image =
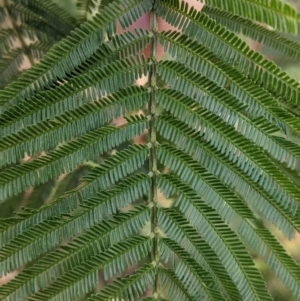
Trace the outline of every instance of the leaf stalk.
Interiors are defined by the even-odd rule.
[[[151,260],[158,263],[160,259],[159,255],[158,244],[158,213],[157,190],[157,147],[156,138],[157,134],[155,125],[156,121],[156,111],[157,103],[156,99],[157,83],[157,36],[158,31],[157,22],[157,15],[155,9],[155,1],[153,1],[153,5],[152,9],[150,13],[150,28],[152,35],[150,42],[150,56],[151,64],[148,81],[150,89],[148,108],[150,118],[149,123],[149,141],[151,145],[149,157],[149,171],[152,172],[152,182],[149,197],[149,201],[154,205],[151,209],[151,232],[153,236],[153,246],[151,254]],[[154,294],[158,294],[159,289],[158,286],[158,277],[156,273],[153,290]]]

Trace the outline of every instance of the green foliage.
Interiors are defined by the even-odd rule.
[[[200,12],[183,0],[119,0],[113,1],[77,0],[78,19],[71,16],[57,5],[45,0],[5,0],[0,11],[0,83],[3,88],[0,92],[0,209],[10,205],[18,210],[13,216],[0,219],[0,280],[12,271],[18,275],[0,287],[0,299],[7,301],[38,300],[165,301],[274,300],[251,254],[260,256],[296,299],[300,300],[300,267],[269,228],[259,223],[258,216],[269,222],[289,240],[300,230],[300,147],[295,138],[300,136],[300,84],[244,41],[243,36],[263,43],[291,59],[300,61],[300,45],[283,34],[296,34],[300,23],[300,14],[280,0],[206,0]],[[135,22],[141,17],[151,22],[147,29],[138,28]],[[27,194],[34,206],[20,208]],[[60,186],[60,179],[67,174],[69,185]],[[26,59],[31,68],[25,72],[22,67]],[[162,30],[162,22],[168,23],[168,30]],[[160,48],[167,52],[161,60]],[[78,174],[84,167],[86,173]],[[46,196],[41,198],[43,188]]]
[[[0,86],[1,88],[14,79],[19,75],[20,68],[23,64],[27,68],[33,65],[42,58],[45,53],[52,47],[53,43],[57,42],[69,34],[76,25],[78,21],[72,17],[65,11],[55,4],[45,0],[4,0],[2,9],[0,37],[0,57],[1,61],[0,68]]]

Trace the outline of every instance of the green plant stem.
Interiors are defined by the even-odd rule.
[[[8,0],[4,0],[4,8],[9,19],[11,23],[13,29],[16,33],[21,45],[21,46],[31,65],[32,66],[35,64],[33,59],[30,53],[30,51],[26,43],[21,34],[17,24],[11,15],[11,12],[10,12]]]
[[[151,232],[154,234],[153,239],[153,245],[151,257],[152,262],[158,263],[159,259],[158,242],[158,218],[157,195],[157,155],[156,150],[157,146],[156,137],[157,133],[156,132],[155,122],[156,116],[156,92],[157,88],[156,84],[157,80],[156,75],[157,53],[157,17],[154,6],[155,6],[155,0],[153,3],[153,7],[151,11],[150,23],[151,31],[152,35],[150,43],[150,58],[152,62],[150,69],[149,76],[149,84],[150,88],[149,105],[148,109],[150,118],[149,123],[149,139],[151,144],[149,160],[149,167],[152,174],[152,182],[150,192],[150,203],[154,205],[151,210]],[[158,276],[156,275],[154,283],[154,293],[158,293]]]

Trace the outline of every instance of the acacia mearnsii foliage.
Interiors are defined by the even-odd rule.
[[[245,37],[261,43],[295,61],[300,61],[300,45],[290,37],[296,35],[300,24],[300,14],[281,0],[206,0],[204,5],[201,1],[155,0],[129,0],[111,1],[77,0],[79,15],[77,19],[49,0],[4,0],[0,10],[1,29],[0,34],[0,167],[0,210],[17,211],[9,217],[0,215],[0,277],[11,279],[0,287],[0,299],[6,301],[37,300],[112,300],[237,301],[274,300],[262,275],[255,265],[252,254],[260,256],[296,299],[300,301],[300,269],[275,236],[261,221],[271,224],[290,240],[300,230],[299,199],[300,146],[294,138],[300,136],[300,85],[273,62],[251,49],[245,41]]]

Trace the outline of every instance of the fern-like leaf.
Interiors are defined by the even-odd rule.
[[[299,44],[291,40],[286,33],[296,33],[300,20],[299,13],[281,0],[209,0],[205,1],[154,0],[76,1],[77,17],[72,17],[57,5],[45,0],[5,0],[0,11],[0,86],[5,86],[0,92],[0,204],[1,215],[0,222],[0,282],[6,282],[0,288],[0,299],[6,301],[58,301],[62,300],[117,301],[218,301],[272,301],[275,293],[271,290],[257,260],[263,261],[296,299],[300,298],[299,264],[283,245],[281,237],[292,238],[300,229],[300,190],[299,181],[300,169],[299,122],[300,86],[297,80],[284,73],[276,64],[251,48],[240,34],[260,42],[294,60],[300,60]],[[27,63],[31,70],[22,70]]]

